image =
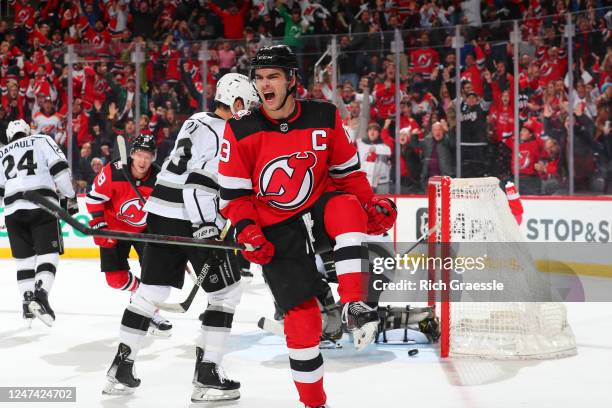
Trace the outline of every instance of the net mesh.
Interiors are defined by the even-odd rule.
[[[485,249],[487,255],[486,268],[487,279],[498,277],[503,281],[511,281],[510,293],[504,293],[504,299],[554,299],[546,274],[537,272],[535,264],[521,236],[519,228],[509,208],[507,199],[496,178],[452,179],[450,183],[450,239],[452,243],[453,256],[480,256]],[[453,298],[450,305],[450,316],[445,318],[448,325],[449,345],[449,355],[457,357],[465,356],[500,359],[541,359],[568,356],[576,353],[575,337],[567,321],[565,306],[558,302],[472,302]],[[436,184],[436,224],[441,225],[444,204],[441,199],[441,183]],[[466,274],[461,278],[469,283],[470,276]],[[467,242],[478,242],[478,245],[461,245]],[[480,253],[469,253],[476,250]]]

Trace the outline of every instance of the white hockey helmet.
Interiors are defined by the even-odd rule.
[[[27,136],[31,135],[31,130],[29,125],[22,119],[18,119],[10,122],[7,127],[6,134],[8,142],[11,142],[16,134],[23,133]]]
[[[259,97],[252,83],[248,77],[244,75],[236,73],[227,73],[217,83],[215,98],[215,100],[229,106],[233,114],[235,113],[233,106],[234,102],[237,98],[241,98],[244,104],[244,109],[250,110],[256,107],[259,103]]]

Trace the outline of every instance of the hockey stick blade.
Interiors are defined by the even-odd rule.
[[[163,244],[174,245],[180,245],[221,249],[238,250],[253,250],[253,246],[214,240],[203,240],[190,237],[164,235],[144,233],[138,233],[108,230],[98,230],[90,228],[86,226],[70,216],[67,211],[63,210],[60,206],[38,193],[33,191],[28,191],[24,193],[24,198],[38,205],[43,209],[55,217],[65,222],[84,235],[102,237],[120,240],[125,240]]]
[[[210,269],[210,265],[207,261],[204,265],[194,284],[194,286],[191,290],[188,296],[184,301],[180,303],[176,303],[152,302],[156,307],[162,310],[175,313],[184,313],[188,310],[196,295],[202,283],[206,277]]]
[[[261,317],[257,324],[258,327],[267,333],[279,336],[285,336],[284,331],[284,324],[278,321],[273,320],[265,317]]]

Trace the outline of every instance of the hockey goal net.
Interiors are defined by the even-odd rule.
[[[447,291],[437,292],[440,302],[439,314],[441,328],[440,349],[441,357],[472,357],[498,359],[542,359],[568,356],[576,353],[575,338],[566,318],[565,306],[558,302],[469,302],[452,300]],[[538,273],[521,237],[518,225],[511,212],[505,195],[497,178],[453,179],[449,177],[432,177],[429,182],[428,190],[429,206],[429,229],[434,231],[429,237],[429,256],[448,257],[453,247],[453,257],[462,256],[462,250],[468,252],[471,244],[459,244],[468,242],[494,246],[486,250],[503,252],[502,256],[513,256],[524,264],[521,271],[531,268],[530,273],[520,273],[510,278],[519,285],[514,287],[517,299],[539,299],[537,291],[546,291],[544,273]],[[434,281],[438,275],[443,282],[448,282],[453,271],[429,269],[429,279]],[[491,270],[485,267],[484,273],[501,273],[492,266]],[[430,291],[429,304],[435,304],[435,294]]]

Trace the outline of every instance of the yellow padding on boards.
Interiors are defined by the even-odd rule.
[[[99,252],[99,248],[66,248],[64,253],[60,258],[93,258],[98,259],[100,256]],[[12,258],[12,253],[10,248],[0,248],[0,258]],[[132,248],[130,252],[130,258],[137,259],[137,255],[136,251]]]

